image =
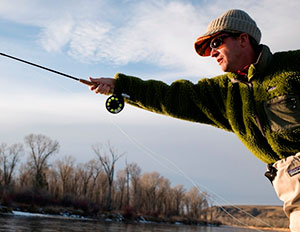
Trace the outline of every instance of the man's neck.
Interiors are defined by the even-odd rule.
[[[247,51],[243,54],[248,54],[244,56],[241,62],[237,71],[235,72],[244,72],[248,69],[250,65],[256,63],[259,55],[259,51],[255,51],[252,47],[249,47],[248,51]]]

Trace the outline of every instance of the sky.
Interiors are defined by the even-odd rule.
[[[117,1],[107,0],[2,0],[0,6],[0,52],[14,56],[84,79],[90,77],[112,77],[117,73],[123,73],[145,79],[155,79],[170,83],[178,79],[188,79],[195,83],[200,79],[206,77],[210,78],[223,73],[214,59],[199,57],[194,50],[193,44],[197,37],[204,33],[209,22],[226,11],[233,8],[245,10],[257,23],[262,32],[262,43],[268,45],[272,52],[297,49],[300,33],[298,29],[300,2],[296,0],[285,1],[269,0],[237,1],[205,0],[121,0]],[[73,156],[77,162],[86,162],[96,157],[91,145],[110,143],[120,153],[126,153],[117,163],[119,169],[124,167],[126,158],[128,162],[136,162],[146,172],[156,171],[171,181],[172,185],[182,184],[188,189],[195,185],[212,196],[216,204],[226,205],[237,204],[250,204],[281,205],[270,183],[264,176],[266,166],[246,149],[235,135],[209,126],[184,121],[152,113],[127,105],[121,113],[114,115],[107,112],[104,106],[107,96],[97,95],[90,91],[87,86],[73,80],[0,56],[0,143],[12,144],[24,141],[24,137],[31,133],[45,135],[60,143],[60,152],[51,159],[59,159],[65,156]]]

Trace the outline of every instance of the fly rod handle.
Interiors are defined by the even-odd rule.
[[[90,81],[83,79],[77,79],[78,81],[86,85],[91,86],[95,86],[93,85],[98,86],[99,83]],[[112,89],[111,88],[111,92],[106,94],[107,95],[113,94],[114,90]]]
[[[78,81],[89,86],[94,86],[92,85],[98,84],[87,80],[81,79],[78,80]]]

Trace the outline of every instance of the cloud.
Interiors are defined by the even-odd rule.
[[[111,47],[111,42],[109,37],[107,34],[110,30],[111,25],[104,23],[100,22],[96,22],[92,23],[93,22],[85,21],[87,22],[82,22],[74,29],[70,43],[69,49],[68,53],[72,56],[78,58],[79,60],[98,61],[107,58],[107,52],[110,50],[106,48]]]
[[[38,38],[39,43],[46,51],[55,53],[60,52],[65,52],[72,57],[82,62],[93,63],[103,63],[120,66],[135,63],[143,63],[150,64],[163,69],[170,75],[195,77],[196,76],[212,76],[221,72],[214,59],[200,58],[194,51],[193,44],[196,38],[205,32],[208,22],[230,8],[237,8],[245,10],[256,20],[263,33],[263,42],[271,46],[272,51],[297,48],[298,44],[299,32],[295,29],[300,18],[297,11],[300,5],[299,1],[294,0],[283,3],[278,0],[262,0],[253,2],[233,0],[225,2],[220,0],[208,1],[170,1],[166,0],[156,1],[121,1],[117,4],[106,1],[87,0],[65,1],[58,3],[50,1],[23,0],[22,7],[15,8],[16,0],[3,2],[0,8],[0,17],[21,23],[40,27]]]
[[[196,67],[206,74],[207,67],[200,62],[194,51],[193,44],[195,39],[204,28],[207,20],[205,14],[199,18],[197,8],[188,3],[168,1],[158,1],[128,2],[124,1],[119,4],[112,5],[105,1],[76,1],[73,5],[68,1],[58,4],[54,2],[52,6],[47,0],[42,4],[38,1],[23,1],[22,7],[15,10],[13,6],[17,0],[13,0],[4,4],[0,7],[0,17],[19,23],[41,28],[37,38],[39,43],[46,51],[56,53],[65,52],[74,58],[82,62],[105,63],[122,66],[132,63],[146,63],[171,69],[176,68],[176,72],[188,73]],[[203,21],[203,25],[199,27],[199,22]]]
[[[74,22],[70,19],[60,19],[53,22],[55,23],[51,23],[46,27],[42,28],[40,35],[39,34],[40,39],[40,43],[44,48],[46,51],[51,52],[57,52],[61,51],[64,46],[70,41],[70,37],[72,36],[72,32],[74,24]]]
[[[118,18],[117,23],[104,17],[104,19],[94,16],[84,22],[77,21],[70,24],[70,19],[61,24],[57,30],[52,30],[51,26],[47,26],[47,33],[41,40],[44,47],[49,51],[57,51],[67,45],[68,54],[75,58],[84,62],[106,62],[122,66],[132,63],[148,63],[164,68],[177,75],[190,76],[217,75],[220,71],[214,60],[200,59],[192,47],[196,38],[205,31],[208,23],[211,19],[217,17],[226,10],[230,8],[238,8],[246,10],[257,22],[263,33],[263,40],[275,50],[287,48],[296,48],[297,44],[295,38],[300,36],[298,31],[294,29],[300,18],[296,12],[300,5],[297,1],[290,1],[284,5],[279,1],[254,1],[258,4],[233,0],[226,4],[222,1],[217,0],[211,3],[192,3],[181,1],[150,1],[131,4],[127,10],[130,16]],[[120,12],[124,10],[122,5],[115,11]],[[103,11],[110,7],[106,5]],[[289,43],[286,47],[284,42]],[[290,14],[295,15],[290,18]]]
[[[189,75],[194,75],[197,73],[207,74],[212,72],[207,64],[201,63],[198,56],[194,50],[193,44],[196,38],[205,30],[209,16],[200,12],[204,11],[188,3],[163,1],[156,3],[152,1],[147,3],[143,2],[135,5],[129,12],[132,16],[124,19],[127,21],[113,25],[108,22],[99,21],[89,22],[89,21],[77,23],[73,28],[69,38],[70,42],[67,49],[69,54],[79,60],[89,62],[109,62],[118,65],[126,65],[130,63],[147,63],[173,70],[180,74]],[[54,33],[52,37],[56,37]],[[51,38],[50,41],[55,41]]]
[[[195,9],[192,5],[175,2],[169,2],[171,3],[155,4],[141,4],[136,6],[135,14],[126,25],[117,31],[118,39],[109,55],[117,62],[125,64],[131,62],[140,62],[142,61],[163,66],[176,66],[179,64],[188,65],[195,60],[188,59],[188,57],[193,57],[194,52],[193,45],[195,39],[199,32],[199,26],[197,22]]]

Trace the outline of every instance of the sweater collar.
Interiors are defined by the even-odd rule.
[[[264,45],[260,45],[261,47],[261,51],[256,62],[252,64],[248,65],[242,70],[241,70],[236,73],[228,73],[231,80],[235,82],[239,79],[240,75],[240,74],[244,74],[245,77],[247,75],[248,82],[249,81],[257,74],[260,73],[262,73],[270,63],[272,59],[272,54],[268,46]]]
[[[248,72],[248,79],[250,80],[255,74],[264,72],[268,66],[271,62],[273,56],[268,46],[264,45],[261,45],[261,51],[256,62],[256,63],[250,65]]]

